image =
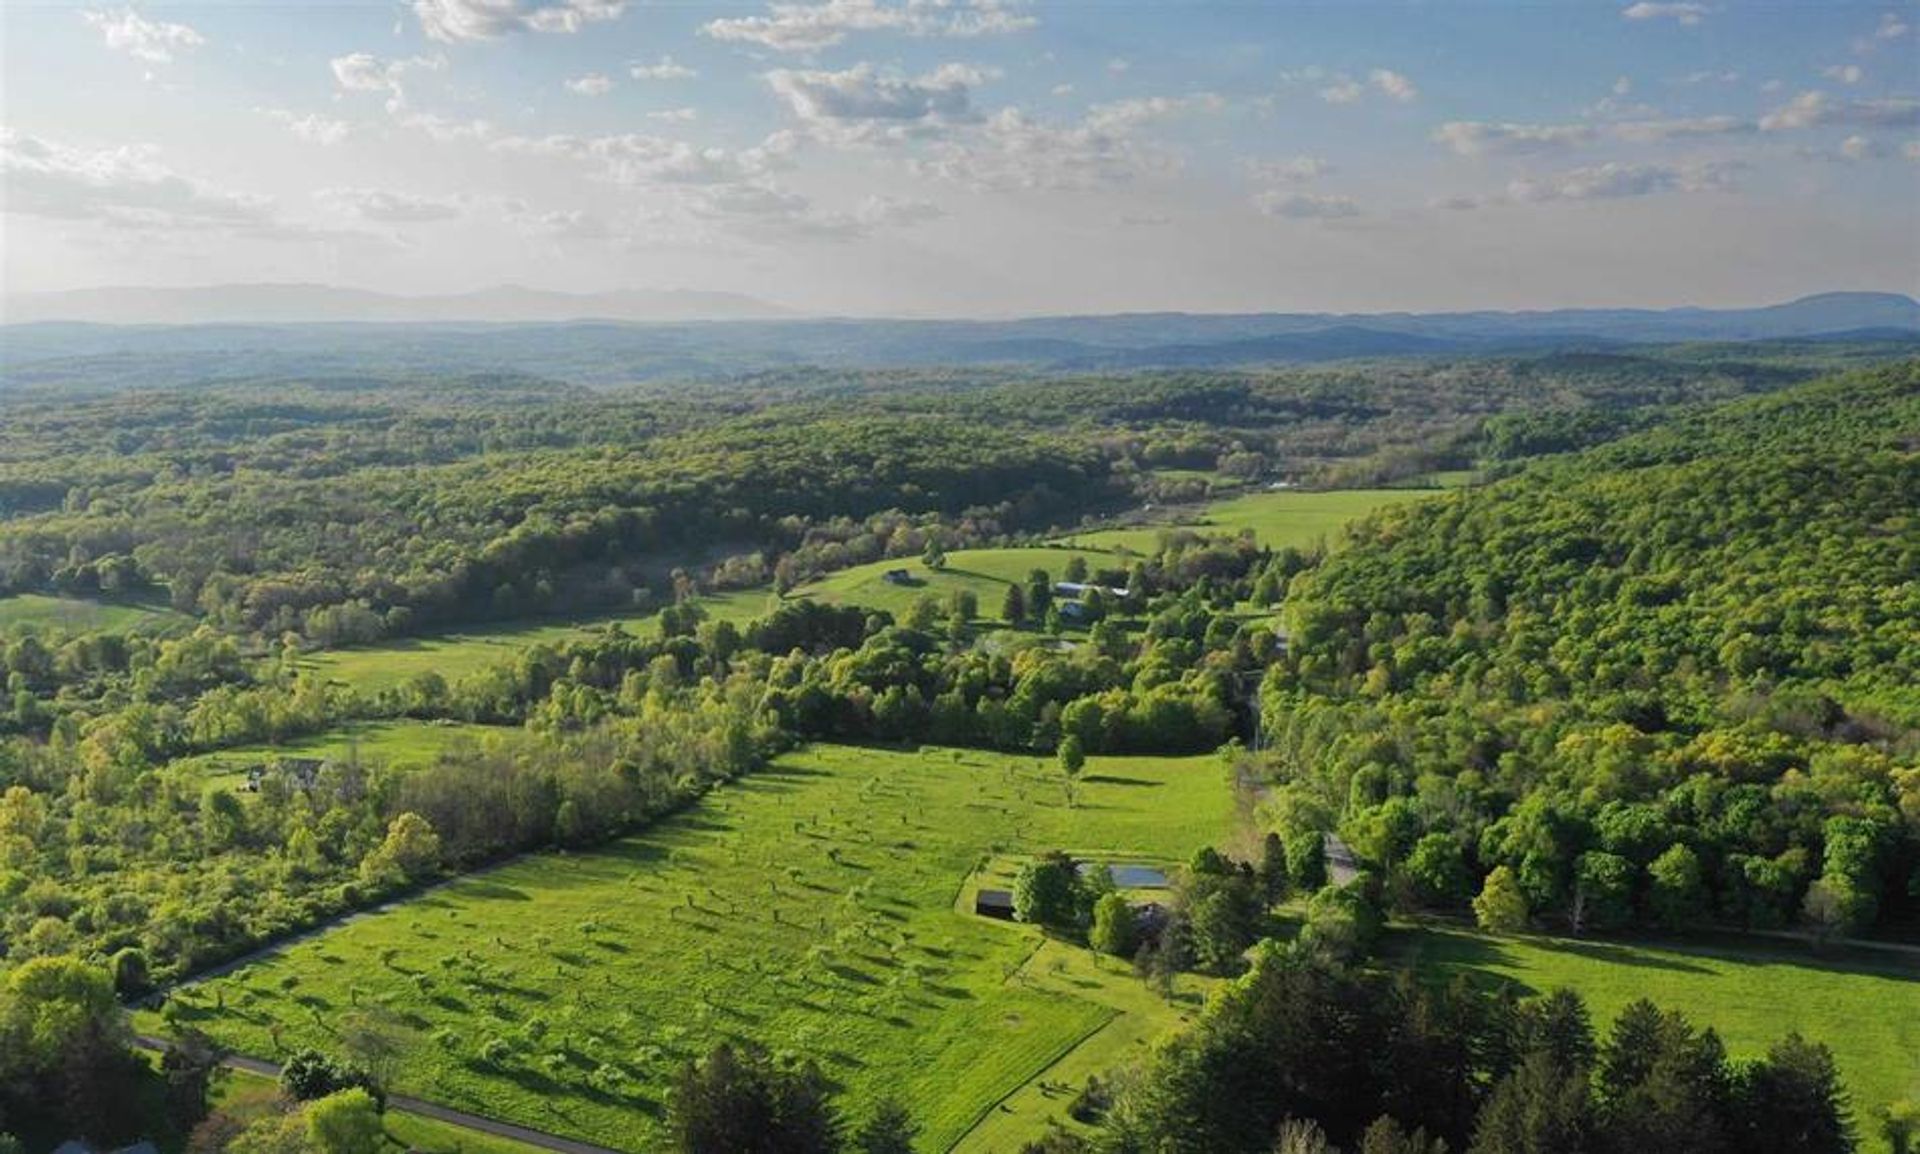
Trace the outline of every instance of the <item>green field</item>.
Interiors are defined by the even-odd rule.
[[[1853,1099],[1856,1117],[1864,1122],[1874,1107],[1920,1092],[1920,957],[1863,951],[1829,959],[1783,942],[1778,949],[1748,939],[1709,946],[1666,946],[1534,937],[1497,937],[1459,929],[1395,930],[1390,951],[1435,974],[1465,972],[1517,982],[1536,994],[1567,986],[1585,996],[1597,1029],[1603,1031],[1622,1007],[1640,996],[1688,1014],[1696,1024],[1714,1026],[1734,1056],[1756,1056],[1790,1030],[1831,1047]]]
[[[390,1141],[403,1149],[424,1154],[527,1154],[538,1149],[507,1138],[502,1138],[390,1107],[383,1115],[384,1127]],[[278,1108],[281,1098],[277,1080],[245,1071],[229,1070],[216,1085],[211,1104],[217,1109],[248,1122],[267,1115]]]
[[[160,632],[189,625],[192,619],[162,606],[54,596],[27,593],[0,597],[0,633],[17,626],[70,631]]]
[[[273,1023],[286,1046],[331,1044],[332,1023],[351,1008],[384,1005],[418,1032],[398,1088],[436,1101],[632,1150],[659,1149],[666,1086],[678,1064],[724,1038],[746,1038],[821,1061],[857,1119],[881,1090],[901,1094],[924,1126],[927,1149],[946,1149],[994,1112],[1039,1125],[1034,1099],[1018,1095],[1064,1058],[1064,1070],[1092,1069],[1139,1046],[1177,1010],[1141,1006],[1138,981],[1120,965],[1033,963],[1038,931],[978,919],[955,908],[972,870],[997,857],[1055,847],[1148,861],[1178,858],[1229,833],[1235,807],[1218,758],[1091,758],[1070,808],[1052,760],[933,748],[912,752],[819,745],[790,755],[650,831],[587,854],[533,856],[364,918],[183,995],[185,1015],[247,1053],[274,1056]]]
[[[394,687],[423,672],[437,672],[449,682],[512,658],[520,651],[535,644],[557,645],[617,625],[636,635],[647,636],[657,627],[657,611],[650,612],[580,619],[540,619],[397,640],[373,646],[319,652],[303,660],[303,668],[314,670],[328,680],[371,692]],[[703,596],[699,602],[713,618],[743,621],[765,614],[768,595],[760,590]]]
[[[791,596],[812,598],[831,604],[858,605],[903,616],[920,598],[931,595],[943,605],[953,593],[964,588],[976,593],[981,617],[998,621],[1007,586],[1024,582],[1033,569],[1046,569],[1056,581],[1061,580],[1067,563],[1075,556],[1084,556],[1090,570],[1127,567],[1123,560],[1100,550],[1037,547],[963,550],[949,554],[944,569],[930,570],[917,559],[897,559],[875,562],[836,572],[797,589]],[[885,573],[897,569],[907,570],[914,584],[898,585],[885,581]]]
[[[248,745],[171,761],[168,771],[198,777],[207,788],[238,789],[245,781],[248,769],[279,757],[305,757],[344,761],[358,759],[398,766],[429,764],[444,750],[462,742],[479,742],[499,731],[499,727],[439,721],[399,720],[361,722],[275,745]]]
[[[1370,489],[1317,492],[1291,491],[1266,491],[1239,496],[1200,507],[1169,509],[1164,517],[1131,527],[1079,533],[1063,539],[1063,543],[1094,549],[1151,554],[1158,550],[1161,534],[1176,527],[1212,534],[1231,535],[1250,529],[1262,545],[1273,548],[1313,546],[1323,540],[1332,544],[1342,526],[1381,507],[1435,496],[1432,490],[1415,489]]]

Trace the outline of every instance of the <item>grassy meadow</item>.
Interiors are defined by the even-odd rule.
[[[1892,953],[1858,951],[1826,957],[1790,943],[1762,944],[1755,939],[1672,946],[1535,937],[1503,937],[1453,929],[1423,928],[1394,931],[1389,951],[1438,976],[1470,973],[1478,978],[1515,982],[1534,994],[1568,986],[1584,995],[1598,1031],[1604,1031],[1623,1006],[1640,997],[1686,1012],[1696,1024],[1715,1027],[1734,1056],[1756,1056],[1791,1030],[1830,1046],[1853,1099],[1856,1119],[1865,1124],[1873,1108],[1920,1092],[1920,959]],[[1875,1139],[1866,1149],[1884,1149]]]
[[[399,719],[360,722],[274,745],[249,745],[178,759],[168,765],[169,772],[197,777],[206,788],[239,789],[245,782],[248,769],[278,757],[305,757],[346,761],[354,758],[396,766],[429,765],[446,749],[463,742],[481,742],[498,731],[499,727],[451,722]]]
[[[1176,527],[1212,534],[1233,535],[1250,529],[1261,544],[1273,548],[1312,546],[1323,539],[1332,544],[1342,526],[1373,511],[1389,505],[1432,497],[1434,491],[1418,489],[1368,489],[1315,492],[1299,491],[1259,491],[1208,504],[1196,511],[1190,508],[1170,509],[1166,519],[1143,525],[1079,533],[1062,539],[1062,544],[1091,549],[1151,554],[1158,549],[1161,534]]]
[[[399,686],[420,673],[437,672],[449,682],[515,657],[520,651],[537,644],[555,645],[615,626],[644,637],[657,628],[657,609],[641,613],[581,619],[538,619],[388,641],[378,645],[318,652],[302,660],[302,666],[327,678],[368,692]],[[762,590],[706,595],[699,602],[712,617],[743,621],[764,615],[768,594]]]
[[[660,1149],[666,1089],[678,1064],[728,1037],[818,1059],[858,1119],[882,1091],[901,1094],[923,1126],[927,1149],[945,1149],[979,1128],[969,1148],[993,1150],[1039,1129],[1055,1064],[1077,1079],[1138,1047],[1193,1006],[1155,1003],[1125,967],[1049,946],[1035,929],[979,919],[955,907],[973,872],[1004,856],[1059,847],[1131,862],[1176,859],[1228,835],[1235,807],[1218,758],[1091,758],[1070,808],[1052,760],[933,748],[904,751],[821,745],[795,752],[647,832],[589,853],[535,855],[367,917],[180,995],[186,1017],[244,1052],[266,1057],[300,1045],[328,1046],[343,1015],[382,1008],[415,1031],[398,1088],[436,1101],[634,1151]]]
[[[192,619],[163,606],[26,593],[0,597],[0,633],[16,627],[70,631],[160,632],[189,625]]]
[[[930,571],[918,558],[883,560],[839,571],[797,588],[790,596],[810,598],[837,605],[857,605],[903,615],[922,597],[931,595],[944,605],[949,596],[962,589],[972,590],[978,598],[980,617],[999,621],[1006,588],[1015,583],[1023,584],[1032,569],[1045,569],[1057,581],[1062,579],[1067,563],[1076,555],[1084,557],[1091,571],[1125,566],[1121,559],[1100,550],[1038,547],[959,550],[948,555],[944,569]],[[898,585],[885,581],[885,573],[895,569],[907,569],[914,584]]]

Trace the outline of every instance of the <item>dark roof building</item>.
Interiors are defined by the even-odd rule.
[[[976,894],[975,911],[976,915],[1010,921],[1015,919],[1013,896],[1009,890],[983,889]]]

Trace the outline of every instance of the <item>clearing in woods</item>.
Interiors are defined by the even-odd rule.
[[[314,670],[327,680],[370,693],[399,686],[421,673],[435,672],[450,683],[480,670],[515,659],[523,650],[538,644],[557,645],[617,625],[638,636],[651,636],[658,626],[658,609],[640,613],[581,619],[537,619],[394,640],[371,646],[321,651],[301,660],[301,668]],[[769,595],[764,589],[701,596],[698,603],[713,618],[744,622],[765,614]]]
[[[1823,955],[1791,942],[1769,943],[1749,937],[1708,939],[1696,944],[1673,945],[1532,936],[1492,936],[1462,929],[1412,928],[1393,931],[1389,951],[1428,972],[1447,977],[1466,971],[1478,978],[1516,982],[1527,992],[1542,994],[1567,986],[1585,997],[1597,1032],[1603,1034],[1623,1006],[1640,997],[1686,1013],[1697,1026],[1713,1026],[1735,1057],[1756,1057],[1791,1030],[1832,1048],[1868,1149],[1884,1149],[1871,1124],[1872,1109],[1920,1092],[1920,958],[1892,951],[1832,950]]]
[[[1146,524],[1075,534],[1063,539],[1062,544],[1094,549],[1151,554],[1157,551],[1162,534],[1180,527],[1211,535],[1233,535],[1251,529],[1259,543],[1270,548],[1309,547],[1323,541],[1335,544],[1341,527],[1382,507],[1434,497],[1436,490],[1408,489],[1369,489],[1326,491],[1264,491],[1213,502],[1198,509],[1176,508]]]
[[[1056,969],[1034,928],[985,922],[955,907],[972,871],[997,856],[1061,848],[1123,860],[1177,860],[1228,835],[1235,808],[1220,758],[1092,757],[1069,804],[1053,759],[929,747],[914,751],[818,745],[790,754],[648,831],[587,853],[535,855],[360,919],[176,997],[178,1013],[245,1053],[270,1058],[298,1046],[337,1047],[339,1024],[357,1011],[390,1014],[415,1034],[395,1087],[437,1102],[628,1150],[661,1149],[666,1091],[679,1064],[729,1037],[816,1059],[843,1089],[847,1114],[859,1120],[881,1093],[898,1093],[925,1128],[926,1149],[948,1149],[1006,1099],[1021,1128],[1041,1126],[1030,1084],[1066,1058],[1075,1077],[1123,1056],[1190,1007],[1149,1004],[1126,966],[1067,956]]]

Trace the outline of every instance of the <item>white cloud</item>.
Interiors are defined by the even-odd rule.
[[[1158,96],[1132,99],[1095,105],[1087,111],[1086,123],[1098,132],[1125,133],[1149,122],[1194,112],[1219,112],[1227,106],[1225,100],[1215,93],[1198,93],[1185,96],[1173,97]]]
[[[1684,26],[1699,25],[1710,10],[1706,4],[1694,2],[1655,2],[1651,0],[1641,0],[1622,10],[1623,17],[1630,20],[1646,20],[1671,19]]]
[[[1071,95],[1075,90],[1075,85],[1068,83],[1062,83],[1054,86],[1051,90],[1051,95],[1058,97],[1065,97]]]
[[[1756,122],[1732,116],[1719,115],[1705,117],[1637,120],[1619,122],[1608,126],[1606,130],[1613,137],[1633,143],[1653,143],[1683,139],[1747,134],[1756,130]]]
[[[921,223],[943,217],[946,212],[937,205],[926,200],[897,198],[879,195],[870,195],[861,202],[854,215],[859,222],[869,227],[895,227]]]
[[[698,71],[679,63],[670,55],[662,55],[656,63],[648,65],[635,64],[629,67],[629,75],[635,80],[660,81],[668,81],[698,78]]]
[[[116,10],[85,10],[81,14],[87,24],[102,34],[105,46],[147,63],[163,64],[172,62],[176,52],[199,48],[206,41],[193,27],[178,23],[148,20],[129,7]]]
[[[428,198],[406,193],[366,188],[332,188],[317,191],[314,197],[338,210],[371,222],[396,224],[441,222],[454,219],[461,215],[459,206],[453,202]]]
[[[1920,126],[1920,100],[1897,98],[1852,101],[1838,100],[1819,90],[1801,92],[1786,104],[1762,117],[1758,125],[1765,131],[1793,130],[1830,125],[1901,128]]]
[[[884,0],[827,0],[821,3],[771,3],[765,16],[714,19],[702,26],[701,33],[721,41],[750,43],[780,52],[810,52],[841,43],[850,32],[887,31],[918,37],[969,37],[1016,32],[1033,27],[1038,21],[1018,11],[1017,0],[907,0],[903,3],[889,3]]]
[[[1255,195],[1253,204],[1262,214],[1293,219],[1339,219],[1360,215],[1360,208],[1352,198],[1338,195],[1316,195],[1271,191]]]
[[[769,86],[811,135],[837,143],[873,143],[934,134],[949,126],[977,119],[970,100],[970,87],[985,78],[978,70],[951,63],[929,74],[912,78],[883,74],[864,62],[842,71],[800,71],[780,69],[765,74]]]
[[[1123,132],[1100,128],[1088,122],[1060,126],[1033,120],[1016,107],[1002,109],[977,126],[938,143],[931,158],[914,162],[915,171],[983,190],[1079,190],[1126,185],[1142,175],[1171,173],[1180,167],[1176,157],[1136,142]]]
[[[792,140],[777,133],[755,148],[742,150],[698,146],[680,140],[645,134],[632,133],[592,137],[557,135],[536,138],[503,136],[488,146],[500,152],[571,159],[596,166],[611,181],[624,186],[713,185],[754,181],[783,166]]]
[[[263,108],[256,110],[281,124],[300,139],[325,146],[330,146],[340,143],[350,134],[351,128],[347,122],[315,113],[301,115],[285,109]]]
[[[166,231],[222,230],[260,239],[302,239],[302,229],[280,221],[270,198],[231,191],[173,171],[160,161],[157,149],[139,144],[99,150],[61,144],[0,127],[0,176],[7,190],[6,212],[96,223],[120,229]]]
[[[1315,180],[1331,172],[1333,167],[1326,159],[1317,156],[1301,155],[1280,160],[1268,161],[1249,161],[1246,166],[1250,176],[1257,180],[1274,183],[1296,183]]]
[[[1119,76],[1124,74],[1132,69],[1132,61],[1123,57],[1115,57],[1109,59],[1106,64],[1106,70],[1110,75]]]
[[[1369,78],[1373,85],[1388,97],[1404,103],[1414,101],[1418,96],[1418,89],[1405,75],[1389,69],[1377,68],[1369,72]]]
[[[1364,94],[1364,88],[1360,83],[1349,78],[1340,78],[1333,83],[1320,89],[1319,96],[1325,102],[1335,104],[1349,104],[1357,102]]]
[[[1732,116],[1721,115],[1691,118],[1658,118],[1619,120],[1601,124],[1529,124],[1470,122],[1448,122],[1432,133],[1432,139],[1462,156],[1506,155],[1517,156],[1556,152],[1609,140],[1638,144],[1652,144],[1689,139],[1744,135],[1756,131],[1756,122]]]
[[[338,86],[345,90],[364,92],[386,92],[396,100],[403,98],[403,80],[407,73],[419,70],[437,70],[444,67],[444,60],[438,57],[414,57],[403,59],[385,59],[366,52],[357,52],[330,60],[330,67]]]
[[[1616,78],[1611,87],[1611,94],[1616,97],[1624,97],[1632,91],[1632,83],[1629,77],[1623,75]]]
[[[1882,14],[1878,24],[1870,35],[1858,37],[1853,42],[1853,49],[1858,54],[1867,55],[1877,51],[1885,43],[1905,37],[1911,30],[1911,26],[1905,17],[1895,12],[1887,12]]]
[[[413,0],[412,9],[427,37],[448,43],[496,38],[509,33],[528,31],[573,33],[589,23],[613,20],[623,13],[626,0]]]
[[[1907,160],[1920,161],[1920,140],[1914,140],[1904,143],[1900,152]]]
[[[1738,165],[1714,162],[1680,165],[1611,163],[1579,168],[1548,176],[1512,181],[1507,192],[1514,200],[1532,202],[1601,200],[1640,197],[1666,192],[1731,191]]]
[[[1317,66],[1298,71],[1284,74],[1282,80],[1289,83],[1302,82],[1320,83],[1317,94],[1326,103],[1343,105],[1357,103],[1366,95],[1369,86],[1390,99],[1404,103],[1415,101],[1420,93],[1413,82],[1403,74],[1385,67],[1369,70],[1364,81],[1343,73],[1329,73]]]
[[[1733,70],[1697,70],[1681,77],[1678,82],[1687,85],[1698,85],[1710,83],[1728,84],[1737,83],[1741,77],[1741,73]]]
[[[577,95],[588,96],[602,96],[614,87],[613,81],[603,73],[592,72],[563,81],[567,90]]]
[[[651,111],[646,114],[649,119],[659,121],[685,123],[694,122],[698,117],[697,109],[687,106]]]
[[[1470,122],[1448,122],[1433,132],[1432,139],[1462,156],[1499,155],[1525,155],[1556,151],[1593,141],[1598,131],[1591,126],[1579,124],[1537,124]]]
[[[1840,147],[1840,153],[1847,160],[1858,161],[1879,156],[1883,153],[1876,144],[1865,136],[1854,134],[1843,141]]]
[[[1851,64],[1828,66],[1822,70],[1822,75],[1837,82],[1847,85],[1857,85],[1864,77],[1864,71],[1859,65]]]

